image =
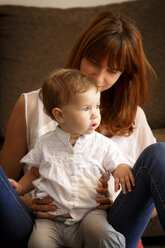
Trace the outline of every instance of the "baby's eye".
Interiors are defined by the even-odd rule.
[[[99,109],[100,107],[100,105],[96,105],[96,109]]]
[[[84,111],[88,111],[89,109],[89,107],[85,107],[81,110]]]

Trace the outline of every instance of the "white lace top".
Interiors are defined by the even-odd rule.
[[[58,124],[54,121],[44,113],[42,101],[39,98],[39,90],[38,90],[27,93],[24,93],[25,101],[25,112],[26,116],[27,134],[27,138],[28,150],[31,150],[33,148],[37,138],[46,133],[55,129]],[[132,166],[140,154],[143,150],[145,148],[149,145],[156,142],[156,141],[147,122],[146,117],[143,110],[139,107],[138,107],[136,116],[135,121],[135,127],[134,131],[131,135],[127,137],[123,136],[113,137],[111,138],[118,146],[122,153],[127,155],[132,158]],[[110,197],[115,200],[116,194],[114,191],[114,181],[112,176],[109,182],[110,193],[114,192]],[[26,165],[26,169],[28,169],[28,165]]]

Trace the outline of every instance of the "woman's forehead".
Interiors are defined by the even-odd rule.
[[[90,46],[85,49],[84,57],[94,60],[99,64],[101,64],[107,61],[107,66],[110,68],[115,68],[121,70],[119,71],[124,71],[125,68],[128,67],[128,61],[131,62],[131,57],[130,46],[127,45],[129,44],[124,43],[124,45],[119,41],[111,40],[111,42],[104,43],[98,42],[97,46],[94,44]]]
[[[111,68],[109,69],[113,69],[123,71],[124,68],[123,63],[121,67],[121,61],[113,58],[109,53],[109,55],[101,56],[97,56],[97,54],[95,54],[95,56],[88,57],[88,59],[93,60],[98,64],[101,66]]]

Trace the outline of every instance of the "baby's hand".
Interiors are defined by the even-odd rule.
[[[8,179],[9,181],[17,193],[20,194],[21,193],[21,189],[22,189],[20,184],[14,180],[9,178]]]
[[[127,193],[126,192],[126,186],[129,193],[131,190],[131,183],[134,187],[135,185],[135,181],[134,177],[132,173],[132,167],[130,165],[126,164],[121,164],[119,165],[118,165],[116,169],[112,172],[113,177],[114,175],[115,183],[115,192],[117,192],[120,188],[120,183],[121,185],[121,186],[123,194]]]

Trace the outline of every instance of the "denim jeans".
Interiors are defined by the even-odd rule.
[[[126,240],[126,248],[133,248],[137,247],[138,242],[148,222],[153,211],[154,207],[156,207],[160,221],[164,230],[165,230],[165,170],[165,143],[162,142],[151,145],[145,149],[139,157],[135,164],[133,168],[133,172],[135,179],[135,186],[132,191],[125,195],[121,193],[119,195],[116,199],[113,205],[108,212],[108,221],[114,228],[125,236]]]
[[[3,171],[1,167],[0,168],[0,223],[1,227],[0,240],[0,247],[19,247],[23,248],[27,246],[27,242],[28,240],[33,227],[34,221],[34,217],[27,207],[24,205],[22,201],[9,182]]]
[[[134,166],[133,171],[134,177],[135,175],[136,184],[132,191],[124,195],[121,192],[108,212],[108,221],[116,230],[124,235],[126,239],[126,248],[136,248],[140,238],[149,220],[155,204],[161,223],[165,231],[165,186],[164,182],[165,174],[165,143],[156,143],[146,148],[142,153]],[[25,207],[23,203],[15,192],[2,170],[0,168],[0,218],[1,232],[2,236],[0,238],[6,237],[6,240],[11,240],[13,245],[17,244],[14,246],[24,248],[26,244],[33,227],[34,222],[34,218],[30,211]],[[0,246],[7,248],[5,246]]]

